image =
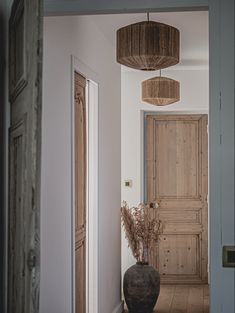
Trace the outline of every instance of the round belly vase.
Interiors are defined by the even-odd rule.
[[[158,272],[155,268],[145,263],[138,262],[132,266],[125,272],[123,284],[124,294],[125,299],[128,310],[129,313],[152,313],[156,304],[160,291],[160,276]]]

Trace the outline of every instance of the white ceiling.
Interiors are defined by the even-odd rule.
[[[150,20],[161,22],[174,26],[180,30],[180,64],[175,67],[183,66],[197,68],[207,68],[209,61],[209,45],[208,12],[201,11],[199,12],[174,12],[154,13],[150,13]],[[147,18],[146,14],[142,13],[136,14],[126,14],[100,15],[92,16],[92,19],[97,26],[107,39],[111,45],[116,46],[116,31],[121,27],[144,20]]]

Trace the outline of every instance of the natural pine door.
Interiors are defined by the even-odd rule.
[[[86,79],[78,73],[76,71],[74,79],[75,84],[74,88],[75,92],[75,142],[75,274],[75,283],[76,313],[86,313],[86,100],[85,93]]]
[[[146,167],[147,199],[149,202],[155,201],[160,205],[156,213],[164,223],[164,230],[159,243],[151,252],[150,261],[159,270],[162,283],[181,283],[185,284],[194,283],[207,283],[208,251],[208,154],[207,115],[147,115],[146,144],[147,148],[146,155]]]

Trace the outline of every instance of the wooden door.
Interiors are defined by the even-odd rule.
[[[163,283],[207,283],[208,243],[208,205],[207,201],[208,189],[208,151],[207,128],[207,115],[151,115],[147,117],[147,129],[146,133],[147,153],[146,159],[147,173],[147,201],[157,201],[160,208],[156,212],[165,225],[164,232],[159,243],[151,253],[151,263],[159,270],[161,277]]]
[[[85,95],[86,79],[75,71],[75,76],[74,80],[75,84],[75,134],[75,264],[76,271],[75,286],[76,308],[76,313],[85,313],[86,309],[86,100]]]
[[[42,1],[15,0],[12,7],[9,23],[9,96],[11,113],[9,135],[9,199],[8,222],[8,292],[7,297],[8,313],[20,313],[39,312],[39,268],[40,236],[39,232],[40,210],[40,174],[41,118],[42,54],[42,14]]]

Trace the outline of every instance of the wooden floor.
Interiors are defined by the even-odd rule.
[[[161,285],[161,289],[160,293],[154,313],[209,313],[209,290],[208,285],[165,285]],[[126,313],[129,311],[125,311]]]

